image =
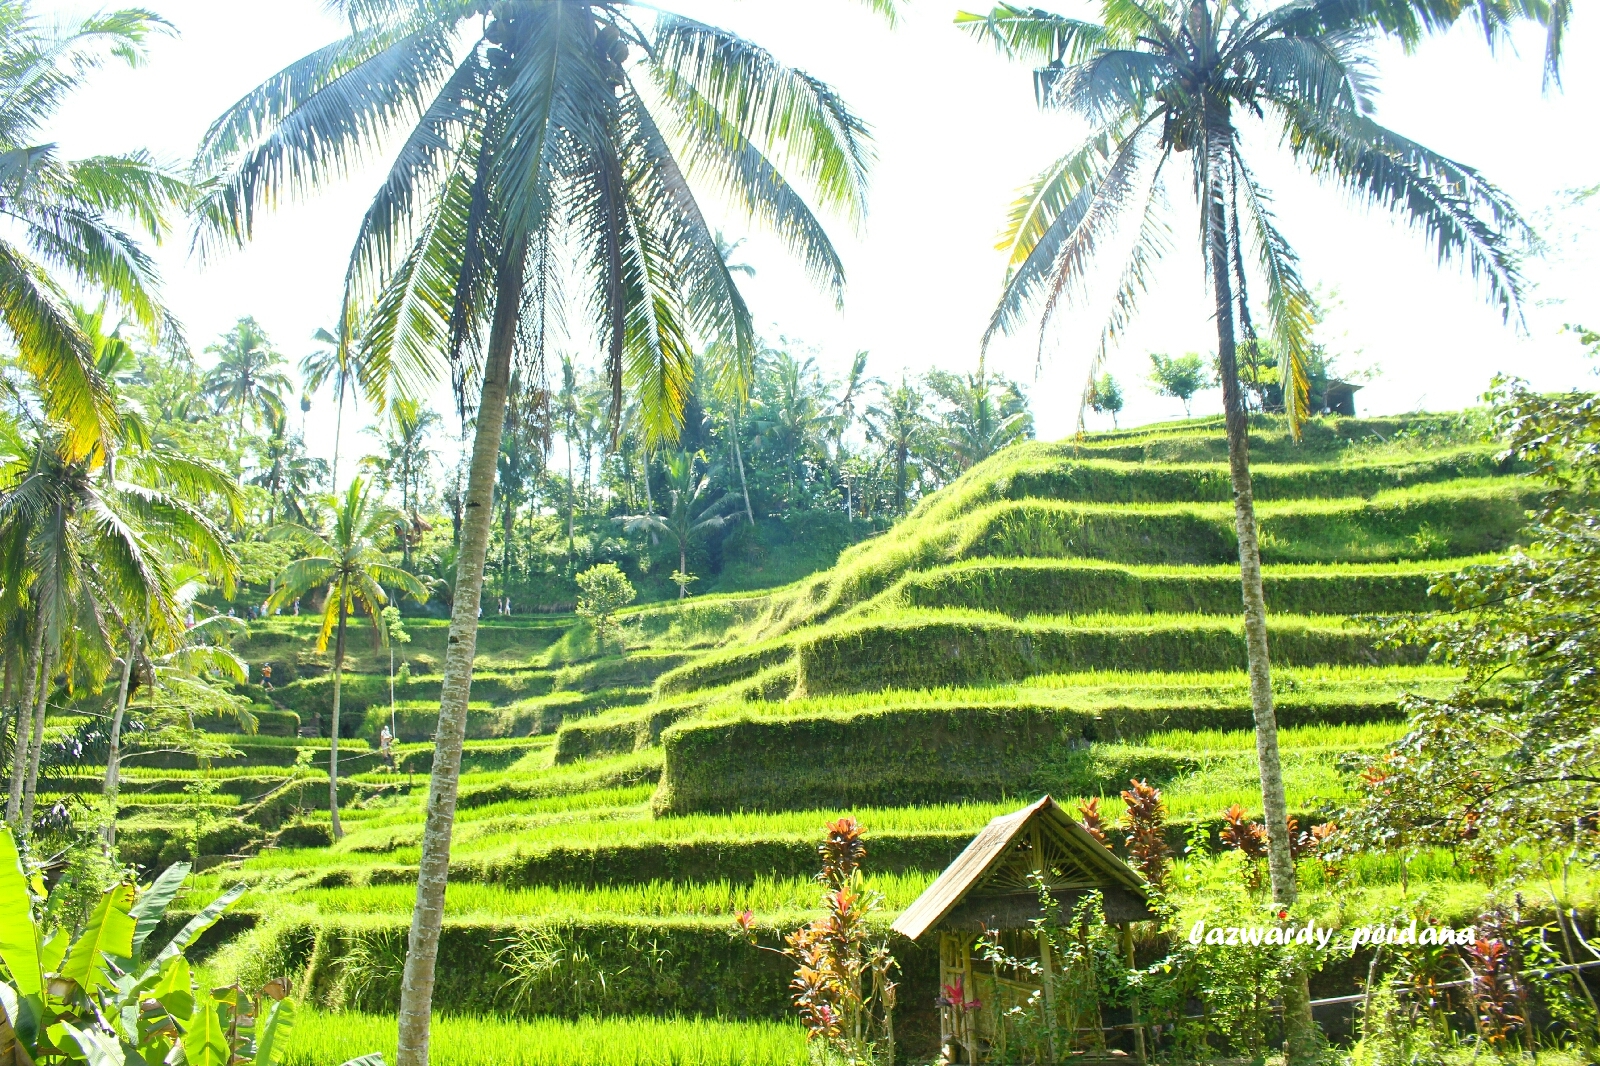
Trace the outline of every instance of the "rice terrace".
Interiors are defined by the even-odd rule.
[[[156,0],[148,10],[0,0],[0,776],[0,1066],[830,1066],[1219,1063],[1350,1066],[1600,1062],[1600,431],[1592,147],[1526,141],[1594,111],[1593,30],[1569,3],[1103,1],[960,12],[928,1],[292,0],[271,11]],[[1445,114],[1436,72],[1458,79],[1462,114],[1514,96],[1524,130]],[[1404,133],[1378,121],[1391,81]]]

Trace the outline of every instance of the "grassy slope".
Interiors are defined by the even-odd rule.
[[[569,987],[509,1001],[504,970],[489,964],[523,928],[540,927],[611,974],[603,1010],[770,1016],[783,1012],[783,969],[727,935],[728,914],[749,905],[774,933],[809,906],[815,840],[825,819],[854,812],[874,834],[869,866],[893,908],[905,904],[987,820],[1048,788],[1061,798],[1114,795],[1135,774],[1160,781],[1176,822],[1211,827],[1227,805],[1259,806],[1236,621],[1237,589],[1220,426],[1198,421],[1018,448],[976,469],[887,533],[843,552],[836,566],[782,589],[628,611],[624,653],[600,656],[586,627],[565,616],[485,625],[455,849],[440,1004],[445,1010],[581,1011]],[[1425,609],[1431,577],[1514,541],[1530,490],[1456,419],[1319,421],[1300,445],[1269,421],[1254,432],[1290,805],[1309,819],[1349,798],[1340,759],[1394,739],[1401,690],[1448,688],[1449,673],[1373,647],[1363,614]],[[191,845],[178,826],[205,815],[200,851],[248,854],[195,880],[188,904],[239,876],[253,885],[243,913],[260,927],[217,960],[224,969],[269,965],[296,970],[313,1002],[372,1010],[393,1005],[393,967],[419,847],[430,713],[444,628],[422,625],[406,655],[412,664],[396,716],[403,739],[400,774],[372,773],[370,759],[351,764],[345,841],[326,846],[325,777],[316,767],[286,786],[288,740],[238,742],[246,757],[205,770],[154,767],[129,771],[123,819],[131,856],[150,863],[175,858]],[[241,649],[253,664],[272,661],[281,685],[265,698],[312,718],[326,684],[302,619],[262,624]],[[354,729],[367,738],[388,718],[387,655],[356,641]],[[1363,859],[1346,875],[1342,907],[1379,913],[1396,902],[1396,865]],[[1482,889],[1443,855],[1412,864],[1446,910],[1469,910]],[[902,944],[906,980],[921,997],[930,960]],[[184,791],[200,779],[218,784],[210,797]]]

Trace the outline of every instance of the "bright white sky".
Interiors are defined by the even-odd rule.
[[[1376,366],[1381,374],[1358,398],[1363,414],[1456,408],[1474,401],[1497,371],[1513,371],[1548,389],[1588,384],[1591,367],[1561,323],[1600,323],[1600,257],[1592,238],[1600,197],[1581,208],[1563,208],[1565,190],[1600,183],[1600,148],[1589,134],[1600,106],[1600,23],[1578,12],[1564,92],[1541,94],[1537,33],[1495,57],[1466,26],[1407,57],[1388,45],[1380,50],[1381,121],[1479,169],[1549,228],[1557,252],[1527,268],[1534,282],[1524,335],[1502,324],[1464,273],[1438,266],[1421,237],[1293,171],[1268,135],[1253,138],[1257,174],[1274,190],[1281,225],[1301,255],[1306,280],[1338,295],[1324,334],[1345,372]],[[1073,119],[1035,113],[1028,69],[1006,63],[953,29],[951,0],[913,0],[895,32],[851,0],[676,0],[673,9],[746,34],[834,85],[873,128],[879,155],[866,230],[859,235],[831,226],[850,275],[844,313],[813,293],[774,243],[754,233],[744,256],[760,273],[744,286],[764,331],[805,341],[836,374],[859,348],[871,351],[870,371],[887,379],[936,367],[970,371],[1004,268],[992,244],[1013,190],[1083,132]],[[280,0],[267,6],[228,0],[144,0],[176,25],[181,36],[156,43],[151,64],[139,70],[107,69],[61,115],[53,136],[73,155],[145,147],[174,162],[185,159],[212,118],[261,79],[341,32],[317,0]],[[278,211],[248,250],[198,265],[180,238],[159,250],[168,296],[198,350],[243,314],[255,315],[293,363],[312,348],[310,333],[335,318],[346,255],[364,204],[382,173],[381,160],[313,199]],[[1211,351],[1215,342],[1182,172],[1173,182],[1175,244],[1138,324],[1112,360],[1128,398],[1123,425],[1178,416],[1182,408],[1145,390],[1149,351]],[[1076,316],[1036,379],[1033,337],[997,345],[990,365],[1029,383],[1042,437],[1070,433],[1099,316],[1092,308]],[[324,400],[313,410],[309,444],[318,455],[331,452],[332,406]],[[749,232],[743,221],[724,212],[720,222],[731,237]],[[46,3],[43,10],[82,11],[82,3]],[[1216,408],[1213,392],[1195,410]]]

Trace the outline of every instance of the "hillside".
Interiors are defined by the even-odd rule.
[[[844,551],[834,567],[773,593],[704,598],[627,612],[623,654],[598,655],[588,628],[571,617],[486,622],[481,633],[436,1003],[444,1010],[783,1017],[787,978],[783,961],[728,935],[733,914],[750,907],[769,940],[815,906],[815,843],[824,819],[848,809],[869,827],[871,880],[894,912],[907,905],[988,819],[1048,791],[1060,799],[1115,795],[1135,776],[1161,785],[1177,829],[1211,826],[1230,803],[1258,811],[1222,427],[1195,421],[1010,449],[928,499],[888,533]],[[369,744],[389,714],[388,655],[357,637],[346,687],[345,840],[329,844],[324,741],[292,736],[316,730],[330,694],[325,661],[309,652],[310,620],[272,619],[239,646],[257,676],[270,663],[275,687],[252,686],[262,735],[226,737],[242,755],[200,769],[176,756],[132,760],[119,813],[125,858],[154,866],[195,851],[209,858],[188,899],[241,877],[252,886],[213,965],[222,973],[288,970],[322,1007],[393,1010],[418,857],[445,627],[419,622],[395,687],[400,773],[381,772]],[[1539,486],[1503,466],[1471,417],[1319,420],[1297,444],[1278,421],[1259,419],[1252,436],[1273,658],[1290,808],[1311,822],[1349,797],[1340,759],[1397,737],[1401,691],[1443,689],[1452,679],[1413,648],[1381,648],[1368,615],[1427,610],[1433,576],[1514,543]],[[928,1022],[936,957],[901,942],[908,1039]],[[1381,911],[1396,898],[1394,863],[1358,863],[1344,887],[1352,912]],[[1436,907],[1466,910],[1482,895],[1469,873],[1438,862]],[[512,980],[530,952],[549,963],[532,978]],[[96,780],[67,778],[60,788],[92,791]],[[310,765],[293,766],[300,748],[316,749]]]

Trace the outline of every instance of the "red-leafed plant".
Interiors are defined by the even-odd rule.
[[[1470,987],[1475,1008],[1476,1020],[1481,1037],[1497,1049],[1506,1047],[1511,1033],[1525,1021],[1518,1012],[1519,990],[1513,973],[1511,953],[1503,940],[1480,938],[1463,950],[1472,976]]]
[[[867,853],[862,826],[848,816],[829,824],[819,851],[824,863],[816,879],[824,886],[824,916],[785,936],[786,949],[771,949],[795,961],[796,969],[790,988],[803,1025],[825,1060],[860,1066],[894,1062],[893,1012],[897,986],[891,976],[898,966],[880,932],[872,927],[871,916],[883,908],[882,895],[862,888],[860,870]],[[736,918],[739,936],[756,943],[754,916],[748,910]]]
[[[1149,884],[1159,891],[1163,887],[1169,863],[1170,852],[1166,840],[1166,809],[1159,789],[1141,780],[1134,780],[1121,796],[1126,806],[1123,823],[1126,833],[1125,842],[1134,863]]]
[[[1079,804],[1078,808],[1080,824],[1096,841],[1104,846],[1110,846],[1106,833],[1106,827],[1098,796],[1086,800]]]

